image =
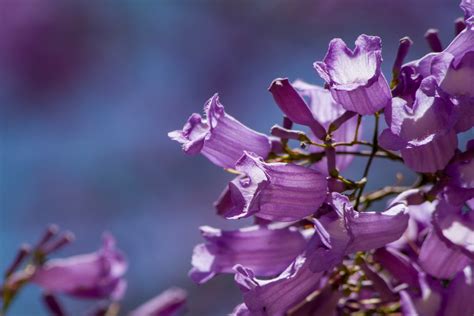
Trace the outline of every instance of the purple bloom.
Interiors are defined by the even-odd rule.
[[[77,297],[86,298],[110,298],[114,300],[120,300],[124,292],[126,285],[123,276],[127,268],[127,263],[123,254],[115,248],[115,241],[111,235],[105,234],[103,238],[103,248],[93,253],[75,256],[63,259],[54,259],[48,261],[34,273],[32,281],[48,292],[57,293],[62,293]]]
[[[216,207],[220,215],[233,219],[247,217],[253,215],[264,219],[276,221],[290,221],[299,220],[316,212],[327,197],[327,181],[325,176],[314,170],[293,164],[281,163],[267,163],[255,155],[247,152],[235,165],[235,169],[243,175],[231,181],[216,203]]]
[[[466,27],[448,46],[443,52],[437,53],[430,53],[418,60],[406,64],[401,68],[400,82],[394,91],[394,95],[405,99],[410,106],[414,101],[416,92],[420,87],[421,81],[426,78],[432,76],[441,90],[450,98],[453,110],[457,115],[454,129],[459,133],[467,130],[474,126],[474,86],[471,79],[474,75],[474,29],[474,20],[472,17],[467,23]]]
[[[270,86],[269,90],[272,94],[276,103],[287,117],[295,123],[310,127],[315,136],[320,139],[324,139],[326,132],[322,125],[319,122],[303,99],[289,82],[288,79],[279,78],[274,80]]]
[[[241,264],[248,268],[252,269],[255,275],[265,277],[278,275],[303,251],[306,245],[306,240],[300,231],[293,227],[271,225],[267,227],[263,226],[254,226],[233,231],[224,231],[206,226],[201,227],[201,233],[206,240],[206,244],[200,244],[195,247],[192,260],[193,267],[190,272],[190,277],[196,282],[200,284],[206,282],[219,273],[234,273],[233,267],[237,264]]]
[[[293,83],[293,87],[298,91],[301,96],[307,98],[312,112],[320,124],[328,131],[330,124],[343,115],[346,111],[341,105],[336,102],[332,96],[330,91],[318,86],[309,84],[300,80],[298,80]],[[349,142],[353,141],[357,126],[357,117],[355,116],[343,124],[335,131],[332,134],[334,142]],[[348,167],[354,157],[351,155],[336,155],[336,166],[339,171],[341,171]],[[328,174],[326,156],[320,161],[311,166],[321,172]],[[314,152],[318,152],[323,150],[311,145],[310,151]],[[341,151],[348,150],[346,146],[341,146]],[[352,150],[356,150],[358,146],[356,145],[349,148]],[[359,136],[362,132],[362,128],[359,126]],[[318,142],[315,138],[313,141]]]
[[[474,260],[474,212],[471,210],[465,213],[460,206],[456,206],[450,205],[446,200],[441,199],[433,216],[433,228],[421,247],[419,258],[420,265],[429,274],[439,278],[450,278],[461,270]]]
[[[414,171],[423,172],[433,172],[443,169],[453,156],[457,146],[457,136],[453,127],[455,123],[455,116],[453,112],[453,105],[449,99],[442,95],[433,76],[424,79],[416,94],[416,98],[413,104],[409,105],[404,99],[394,98],[391,106],[386,108],[385,117],[389,127],[379,136],[380,143],[384,148],[392,150],[400,150],[402,156],[406,165]]]
[[[324,273],[315,273],[310,270],[307,260],[304,256],[298,256],[288,268],[277,277],[273,279],[256,279],[252,270],[237,265],[235,278],[243,294],[245,304],[250,312],[250,315],[269,315],[280,316],[285,315],[287,311],[305,299],[310,294],[320,287],[320,279]]]
[[[406,229],[409,217],[406,211],[406,205],[399,203],[393,204],[386,210],[382,212],[359,212],[355,211],[351,203],[347,197],[341,194],[333,192],[328,200],[328,207],[320,209],[317,215],[321,215],[315,220],[316,232],[308,246],[308,254],[311,270],[316,272],[328,270],[341,262],[344,256],[359,251],[365,251],[382,247],[387,244],[398,239]]]
[[[208,100],[204,107],[205,116],[204,120],[199,114],[192,114],[182,129],[171,132],[167,135],[172,139],[182,144],[183,150],[188,154],[193,155],[201,153],[216,165],[226,168],[233,168],[235,164],[243,154],[244,151],[249,151],[257,154],[262,157],[266,157],[271,149],[270,139],[266,136],[250,129],[226,113],[223,106],[219,101],[219,96],[216,94]]]
[[[390,89],[386,80],[381,70],[382,57],[381,52],[381,41],[379,37],[363,35],[360,35],[355,42],[355,48],[352,52],[342,39],[334,39],[330,42],[328,51],[323,62],[317,62],[313,65],[319,74],[329,85],[334,99],[346,109],[363,115],[372,114],[382,109],[390,103],[391,97]]]
[[[179,288],[171,288],[162,293],[138,307],[130,313],[130,316],[171,316],[180,314],[184,309],[186,303],[187,297],[187,292]]]

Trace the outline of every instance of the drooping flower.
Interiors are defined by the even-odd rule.
[[[250,315],[269,315],[280,316],[285,315],[287,311],[305,299],[310,294],[321,287],[320,282],[323,272],[316,273],[312,272],[309,268],[308,262],[304,256],[298,256],[288,268],[278,276],[272,279],[260,279],[256,278],[252,270],[239,265],[235,267],[236,272],[235,279],[243,294],[245,306],[248,310]],[[240,309],[246,310],[241,305]]]
[[[378,248],[398,239],[407,228],[409,216],[406,211],[406,205],[401,203],[390,205],[388,209],[382,212],[359,212],[355,211],[351,203],[347,197],[341,194],[333,192],[328,199],[328,206],[320,209],[314,220],[316,228],[316,232],[309,243],[307,251],[311,270],[316,272],[325,271],[340,263],[345,256],[360,251],[365,251]]]
[[[294,227],[278,225],[270,225],[268,226],[254,226],[242,229],[231,231],[224,231],[206,226],[201,227],[201,234],[206,239],[206,243],[197,245],[194,249],[192,261],[193,267],[188,275],[197,283],[203,283],[209,280],[218,273],[234,273],[233,269],[236,264],[240,264],[248,268],[252,269],[256,276],[268,277],[277,275],[283,271],[304,249],[306,245],[305,239],[301,232]]]
[[[390,150],[400,150],[402,156],[406,165],[413,170],[419,172],[435,172],[444,168],[453,156],[457,146],[457,137],[454,128],[456,118],[451,101],[439,90],[435,79],[432,76],[424,79],[420,87],[417,91],[414,103],[410,105],[404,100],[400,98],[394,98],[391,105],[385,109],[385,118],[389,127],[383,131],[379,138],[381,146]]]
[[[260,218],[275,221],[290,221],[299,220],[314,213],[324,201],[327,195],[327,182],[326,177],[317,171],[294,164],[282,163],[266,163],[259,157],[247,151],[234,167],[242,175],[231,181],[216,203],[216,207],[219,214],[227,218],[236,219],[254,215]]]
[[[233,168],[235,164],[243,154],[246,151],[254,152],[260,156],[266,158],[271,149],[271,143],[268,137],[253,130],[247,127],[225,112],[223,106],[219,101],[219,97],[216,93],[206,103],[204,107],[205,119],[196,113],[192,114],[184,126],[182,130],[171,131],[168,135],[170,138],[181,143],[184,152],[190,155],[201,153],[212,162],[217,165],[224,168]]]
[[[122,278],[127,268],[127,263],[125,257],[119,250],[115,248],[115,240],[110,234],[104,234],[103,241],[103,247],[96,252],[88,254],[73,256],[68,258],[48,260],[45,264],[37,269],[32,278],[32,282],[38,285],[45,290],[52,293],[60,293],[82,298],[109,298],[115,300],[119,300],[123,296],[127,282]]]
[[[184,310],[187,299],[187,293],[183,289],[177,288],[170,288],[157,296],[146,302],[131,312],[129,316],[172,316],[181,314]]]
[[[347,110],[355,112],[363,115],[372,114],[382,109],[390,103],[391,97],[390,89],[386,80],[381,70],[382,57],[381,52],[381,41],[379,37],[374,36],[360,35],[355,42],[355,48],[353,51],[349,49],[344,41],[340,39],[334,39],[330,42],[328,51],[323,61],[314,63],[314,67],[319,74],[328,84],[335,100]]]

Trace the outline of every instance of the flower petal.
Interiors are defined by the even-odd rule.
[[[238,263],[253,270],[255,275],[268,277],[278,275],[304,250],[306,243],[304,236],[296,228],[273,224],[267,227],[263,226],[254,226],[233,231],[224,231],[206,226],[201,227],[201,233],[206,240],[206,244],[201,244],[195,247],[192,260],[193,269],[190,272],[190,277],[196,282],[200,284],[206,282],[215,275],[219,273],[234,273],[233,267]]]
[[[325,176],[314,170],[293,164],[279,163],[266,163],[260,158],[250,153],[245,153],[234,168],[245,175],[238,177],[231,182],[216,204],[217,212],[228,218],[236,219],[253,215],[264,219],[276,221],[288,221],[299,220],[315,212],[327,197],[327,181]]]
[[[270,138],[247,127],[225,112],[217,94],[215,95],[209,99],[204,108],[206,116],[204,120],[199,114],[192,114],[183,128],[184,129],[171,132],[167,135],[172,139],[181,143],[185,152],[192,155],[201,153],[216,165],[226,168],[233,168],[235,164],[243,154],[245,150],[254,152],[263,157],[267,156],[271,149]]]

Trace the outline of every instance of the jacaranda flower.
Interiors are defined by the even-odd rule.
[[[333,96],[337,103],[341,104],[346,110],[352,111],[363,115],[372,114],[382,109],[390,103],[391,97],[390,89],[386,80],[381,70],[382,57],[381,50],[381,38],[374,36],[360,35],[355,42],[355,48],[352,52],[342,39],[334,39],[330,42],[328,51],[323,61],[314,63],[314,67],[319,74],[326,82],[329,86]]]
[[[253,152],[262,157],[266,158],[271,148],[270,141],[268,137],[250,129],[226,113],[223,106],[219,101],[219,96],[216,94],[207,101],[204,107],[205,116],[204,120],[199,114],[192,114],[185,125],[182,130],[173,131],[168,134],[170,138],[177,141],[182,144],[184,152],[191,155],[201,153],[209,159],[213,163],[224,168],[233,168],[236,163],[245,151]]]
[[[111,235],[105,234],[102,248],[96,252],[62,259],[54,259],[48,261],[34,273],[32,281],[48,292],[69,295],[84,298],[110,298],[114,300],[119,300],[124,293],[126,282],[123,277],[127,269],[127,262],[123,254],[115,248],[115,240]]]
[[[299,220],[316,212],[327,197],[327,182],[326,177],[317,171],[294,164],[282,163],[267,163],[253,153],[247,153],[235,164],[235,169],[243,174],[231,181],[216,203],[216,207],[219,214],[227,218],[236,219],[254,215],[260,218],[275,221],[290,221]]]
[[[303,235],[300,231],[293,227],[278,225],[273,225],[269,226],[255,226],[233,231],[224,231],[206,226],[201,228],[201,234],[206,239],[206,243],[197,245],[194,249],[192,261],[193,267],[188,275],[197,283],[203,283],[207,281],[217,274],[222,273],[233,273],[235,264],[241,264],[252,270],[256,276],[275,276],[282,272],[304,249],[306,245],[306,241]]]

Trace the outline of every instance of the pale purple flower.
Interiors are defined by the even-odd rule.
[[[438,278],[450,278],[463,269],[474,260],[474,213],[472,210],[464,211],[461,206],[455,206],[448,203],[445,199],[441,199],[433,216],[432,224],[433,228],[421,247],[418,260],[422,268],[428,273]]]
[[[413,170],[419,172],[433,172],[444,169],[454,154],[457,147],[457,137],[454,128],[456,116],[451,102],[438,88],[436,81],[432,76],[424,79],[420,87],[417,91],[414,103],[410,105],[404,100],[400,98],[394,98],[391,105],[385,110],[385,118],[389,127],[383,131],[379,138],[381,146],[390,150],[400,150],[402,156],[406,165]]]
[[[317,219],[314,220],[316,231],[308,246],[308,258],[311,270],[317,272],[327,270],[340,263],[345,256],[360,251],[365,251],[382,247],[389,243],[399,239],[407,227],[409,217],[406,211],[406,205],[402,203],[397,203],[390,205],[388,209],[382,212],[359,212],[355,211],[351,203],[347,197],[341,194],[333,192],[328,199],[328,206],[321,209],[316,215]]]
[[[282,163],[267,163],[252,153],[246,153],[235,165],[236,170],[243,175],[231,181],[216,203],[216,207],[219,214],[227,218],[236,219],[254,215],[260,218],[276,221],[290,221],[299,220],[316,212],[327,197],[327,182],[326,177],[317,171],[294,164]]]
[[[187,299],[187,293],[183,289],[177,288],[170,288],[157,296],[146,302],[131,312],[129,316],[172,316],[179,315],[184,312],[185,306]]]
[[[300,231],[293,227],[278,225],[272,225],[268,226],[254,226],[232,231],[224,231],[206,226],[201,227],[201,233],[207,243],[197,245],[194,249],[192,261],[193,267],[189,274],[194,281],[200,284],[206,282],[218,273],[234,273],[233,269],[236,264],[240,264],[248,268],[252,269],[256,276],[268,277],[277,275],[283,271],[304,249],[306,245],[306,240]]]
[[[390,89],[386,80],[381,70],[382,57],[381,52],[381,41],[379,37],[374,36],[360,35],[355,42],[355,48],[353,51],[349,49],[344,41],[340,39],[334,39],[330,42],[328,51],[323,61],[314,63],[314,67],[319,74],[328,84],[335,100],[347,110],[359,113],[363,115],[372,114],[382,109],[390,103],[391,97]]]
[[[104,234],[103,247],[97,252],[60,259],[55,259],[49,260],[42,266],[36,270],[31,281],[47,291],[53,293],[60,293],[82,298],[109,298],[115,300],[120,300],[124,293],[126,285],[126,281],[122,278],[127,269],[127,263],[124,256],[115,246],[115,240],[110,234]]]
[[[196,113],[192,114],[184,126],[182,130],[171,131],[168,135],[170,138],[181,143],[185,153],[192,155],[201,153],[212,162],[217,165],[224,168],[233,168],[235,164],[243,154],[246,151],[254,152],[260,156],[266,158],[271,149],[270,138],[247,127],[225,112],[223,106],[219,101],[219,97],[216,93],[206,103],[204,107],[205,119]]]

